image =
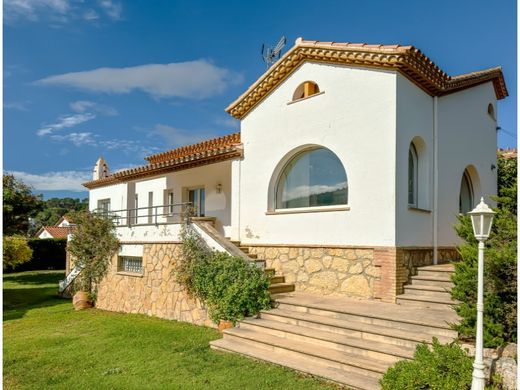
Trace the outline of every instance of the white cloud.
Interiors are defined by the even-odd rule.
[[[120,2],[109,0],[100,0],[99,3],[100,6],[110,18],[114,20],[118,20],[121,19],[122,10],[122,6]]]
[[[79,114],[67,115],[60,117],[56,123],[45,125],[37,131],[37,135],[40,136],[50,135],[56,131],[62,130],[62,129],[74,127],[80,124],[94,119],[97,115],[90,113],[81,113]]]
[[[149,64],[138,66],[122,68],[100,68],[88,71],[68,73],[49,77],[36,81],[36,84],[45,86],[52,85],[71,87],[87,91],[118,94],[123,94],[138,90],[149,94],[156,98],[171,97],[179,97],[200,99],[210,97],[221,93],[230,85],[240,83],[244,79],[241,75],[227,69],[219,67],[204,59],[192,61],[164,64]]]
[[[162,124],[156,124],[149,136],[159,135],[166,140],[170,147],[174,147],[187,145],[203,141],[204,140],[216,137],[214,133],[199,131],[183,129]]]
[[[28,103],[24,102],[12,102],[10,103],[5,103],[3,108],[10,109],[21,111],[27,111],[28,109]]]
[[[36,190],[45,191],[49,190],[70,191],[81,192],[87,190],[80,184],[92,179],[92,173],[87,171],[73,171],[51,172],[39,174],[34,174],[26,172],[14,171],[12,174],[19,179],[35,188]]]
[[[7,21],[12,21],[20,18],[24,18],[33,21],[38,20],[41,13],[48,13],[60,16],[65,16],[70,9],[70,2],[67,0],[4,0],[4,15]]]
[[[227,128],[231,130],[238,130],[240,126],[240,122],[236,119],[232,117],[218,117],[215,121],[216,124]]]
[[[95,10],[89,9],[83,13],[83,19],[87,20],[88,21],[98,20],[99,18],[99,16]]]
[[[77,101],[70,103],[70,107],[74,112],[79,113],[83,113],[88,110],[95,111],[103,115],[109,116],[113,116],[118,115],[118,111],[114,108],[104,105],[103,105],[90,101],[80,100],[82,101]]]
[[[92,132],[74,132],[69,134],[61,135],[51,135],[51,139],[58,141],[67,141],[73,144],[78,147],[80,146],[87,145],[95,146],[97,143]]]
[[[331,185],[324,185],[302,186],[298,186],[293,188],[288,191],[283,191],[283,201],[287,201],[311,195],[315,195],[324,193],[331,192],[341,189],[347,188],[347,181]]]

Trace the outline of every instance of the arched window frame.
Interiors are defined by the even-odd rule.
[[[474,203],[475,196],[475,191],[472,179],[470,174],[466,168],[461,179],[461,183],[459,193],[459,212],[460,214],[464,214],[472,210]],[[466,181],[468,189],[469,201],[470,206],[468,210],[464,211],[462,209],[462,185],[464,181]]]
[[[411,142],[409,147],[408,156],[408,206],[417,208],[418,206],[419,184],[418,186],[419,174],[419,160],[417,150],[413,142]]]
[[[306,144],[294,149],[283,157],[276,166],[270,179],[268,195],[267,215],[274,214],[300,213],[334,211],[349,210],[348,199],[350,192],[350,184],[348,180],[347,170],[345,168],[342,162],[334,152],[328,148],[321,145],[311,144]],[[331,205],[308,206],[292,208],[282,208],[278,207],[278,198],[280,195],[279,186],[286,172],[287,167],[290,166],[293,161],[302,156],[300,155],[319,149],[325,149],[337,157],[341,167],[346,177],[347,183],[347,198],[346,203]]]
[[[299,85],[295,90],[292,97],[292,102],[298,101],[322,93],[317,83],[313,81],[307,80]]]

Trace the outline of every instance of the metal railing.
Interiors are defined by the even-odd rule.
[[[191,218],[194,214],[192,205],[189,201],[185,203],[181,203],[157,205],[117,210],[95,209],[92,213],[111,219],[116,226],[128,226],[126,227],[137,226],[169,224],[191,222]]]

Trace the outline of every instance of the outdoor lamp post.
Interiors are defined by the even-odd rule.
[[[483,357],[483,313],[484,309],[483,298],[484,258],[484,242],[489,236],[495,212],[492,211],[482,197],[480,202],[469,214],[472,222],[473,230],[475,237],[478,241],[478,285],[477,308],[476,348],[475,351],[475,360],[473,364],[474,369],[472,376],[472,390],[484,390],[485,386],[485,381]]]

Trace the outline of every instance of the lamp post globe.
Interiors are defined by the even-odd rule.
[[[483,300],[484,258],[484,242],[489,237],[495,212],[493,212],[485,202],[482,197],[480,202],[469,214],[471,218],[474,235],[478,242],[478,284],[477,307],[476,347],[475,348],[475,359],[473,364],[472,385],[471,390],[485,390],[485,379],[483,357],[483,320],[484,304]]]

